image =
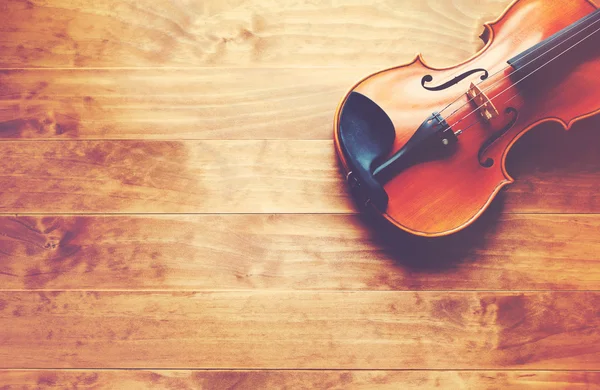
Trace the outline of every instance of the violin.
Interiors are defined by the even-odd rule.
[[[368,76],[351,88],[339,105],[334,118],[334,144],[352,194],[361,210],[380,215],[398,228],[415,235],[431,237],[448,235],[469,226],[484,212],[501,189],[515,180],[507,172],[505,164],[507,153],[519,138],[531,129],[544,122],[559,122],[567,131],[576,122],[600,112],[600,10],[592,0],[515,0],[496,21],[485,24],[481,38],[485,44],[479,52],[464,62],[449,68],[435,68],[428,65],[419,53],[412,62]]]

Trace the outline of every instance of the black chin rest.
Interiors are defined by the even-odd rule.
[[[360,93],[352,92],[347,99],[342,109],[340,118],[339,135],[340,146],[351,173],[348,178],[352,189],[359,202],[366,205],[370,202],[382,213],[387,209],[388,197],[383,187],[373,176],[373,172],[377,166],[381,164],[392,148],[395,137],[395,131],[393,123],[386,113],[374,102]]]

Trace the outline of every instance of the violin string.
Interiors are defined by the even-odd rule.
[[[502,81],[508,78],[519,70],[515,70],[502,78],[496,81],[492,84],[481,91],[482,93],[489,90]],[[451,117],[479,96],[481,95],[477,93],[477,95],[470,99],[446,117]],[[553,47],[526,63],[523,67],[527,66],[556,48],[554,45]],[[461,95],[438,113],[441,113],[445,111],[454,104],[464,97]],[[595,21],[590,25],[575,33],[573,37],[583,32],[597,23],[600,22],[600,19]],[[507,69],[512,67],[508,65],[495,73],[491,76],[486,79],[491,80],[495,76]],[[549,40],[539,47],[543,47],[561,36],[555,36]],[[575,26],[570,26],[564,31],[567,32],[575,28]],[[535,53],[536,52],[532,52],[527,54],[522,58],[525,58]],[[475,84],[479,86],[486,81],[485,80]],[[594,13],[590,14],[594,16]]]
[[[478,86],[482,84],[487,80],[492,80],[496,76],[503,72],[510,67],[510,65],[504,67],[491,75],[477,84]],[[447,110],[453,105],[463,98],[463,95],[461,95],[439,111],[440,114]],[[540,48],[549,45],[553,41],[561,37],[559,36],[554,36],[548,40],[543,42]],[[511,76],[512,73],[507,75],[503,78],[494,82],[490,87],[485,89],[481,92],[484,92],[506,78]],[[525,63],[525,67],[542,56],[550,52],[553,48],[541,54],[526,64]],[[568,32],[576,27],[572,24],[563,31]],[[448,81],[452,78],[459,75],[455,73],[443,80]],[[536,53],[536,52],[532,52],[524,54],[523,59]],[[452,116],[465,105],[461,105],[458,109],[448,116]],[[474,97],[468,100],[466,104],[468,104],[476,98]]]
[[[481,84],[487,80],[491,80],[495,76],[499,74],[511,66],[506,66],[491,75],[480,81],[477,85]],[[562,36],[554,36],[541,43],[540,48],[546,46],[555,40],[560,38]],[[444,82],[447,82],[454,78],[460,76],[463,72],[459,73],[454,73],[444,79],[443,78]],[[462,94],[454,101],[440,111],[439,113],[443,112],[462,98]],[[564,32],[566,33],[575,28],[575,25],[572,25],[565,28]],[[524,54],[522,58],[525,58],[536,53],[534,52],[530,52]],[[553,49],[551,49],[546,52],[541,54],[541,56]],[[529,62],[535,61],[538,57]],[[442,84],[442,82],[439,83]]]
[[[496,81],[481,92],[485,92],[490,89],[498,83],[509,77],[517,71],[516,70],[501,79]],[[463,98],[463,95],[461,95],[438,113],[440,114],[446,110],[451,106]],[[553,47],[538,56],[524,65],[525,67],[544,55],[548,53],[556,47]],[[448,116],[449,117],[453,115],[459,111],[459,110],[479,96],[479,94],[469,100],[464,104]],[[545,46],[549,44],[553,41],[561,37],[560,34],[559,36],[555,36],[546,41],[543,42],[540,48]],[[501,69],[485,79],[489,80],[500,73],[511,67],[510,65]],[[599,21],[597,21],[592,23],[592,24],[577,32],[574,36],[584,31]],[[564,32],[568,32],[575,28],[575,25],[571,25],[564,30]],[[589,15],[582,20],[587,20],[592,18],[596,13],[595,11]],[[535,53],[536,52],[531,52],[526,54],[522,57],[525,58]],[[475,85],[479,86],[486,81],[484,80]]]
[[[564,51],[536,69],[527,75],[523,78],[504,90],[499,93],[495,96],[489,99],[490,102],[497,98],[529,77],[564,54],[568,51],[572,49],[591,36],[600,31],[600,29],[598,29],[593,32]],[[479,111],[480,107],[477,108],[464,116],[460,120],[453,124],[448,126],[444,131],[453,128],[465,119],[470,116]],[[517,94],[508,100],[510,101],[520,95]],[[472,127],[472,125],[467,128],[467,129]],[[476,121],[473,125],[477,123]]]
[[[461,130],[464,132],[466,132],[466,131],[474,126],[480,122],[475,121],[475,122],[472,123],[467,127]],[[515,95],[506,101],[505,103],[507,103],[513,100],[519,96],[519,94],[515,94]]]
[[[563,34],[559,35],[557,34],[547,39],[540,44],[539,48],[546,46],[563,36]],[[477,85],[483,84],[486,80],[490,80],[510,67],[511,66],[506,66],[480,82]],[[581,22],[585,22],[593,18],[600,11],[600,7],[599,9],[589,14],[579,21]],[[463,96],[462,95],[442,109],[439,113],[446,111],[451,106],[460,100]],[[573,24],[560,31],[566,33],[567,33],[573,30],[577,27],[576,24]],[[461,73],[454,73],[442,80],[446,82],[450,81],[450,79],[458,77]],[[554,48],[551,48],[526,64],[524,65],[527,66],[528,65],[542,56],[550,52]],[[523,55],[523,59],[536,53],[533,51]],[[586,30],[589,26],[576,33],[577,34]],[[506,77],[510,77],[510,74],[506,76]],[[504,80],[502,79],[497,82]]]
[[[553,58],[530,73],[512,85],[505,89],[489,100],[492,101],[534,74],[544,67],[557,59],[564,54],[570,50],[574,48],[593,35],[600,31],[600,28],[599,28],[562,52]],[[454,127],[468,117],[479,111],[480,107],[479,107],[462,117],[460,120],[453,124],[448,126],[444,131],[455,128]],[[466,104],[461,107],[462,109]],[[515,98],[513,97],[511,100]]]
[[[508,74],[502,78],[496,81],[481,91],[482,93],[489,90],[502,81],[508,78],[518,71],[515,69],[514,71]],[[481,95],[477,94],[455,110],[448,116],[448,118],[457,113],[460,109],[464,107]],[[547,54],[551,51],[557,47],[555,46],[551,48],[525,64],[524,67],[534,62],[534,61]],[[439,112],[440,114],[445,111],[451,106],[456,103],[464,97],[461,94],[459,97]],[[508,65],[495,73],[490,77],[487,78],[488,80],[508,69],[512,66]],[[573,36],[575,36],[580,33],[593,26],[597,21],[579,31]],[[553,40],[559,37],[555,37],[548,41],[540,47],[542,47],[548,44]],[[530,55],[534,54],[534,52],[532,52],[524,55],[523,59]],[[484,80],[475,85],[479,86],[486,81]],[[569,29],[575,28],[574,26],[570,26]]]

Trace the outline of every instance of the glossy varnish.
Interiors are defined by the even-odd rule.
[[[352,89],[369,97],[387,113],[395,126],[396,138],[391,155],[402,147],[425,119],[433,112],[441,112],[442,116],[452,114],[445,119],[454,131],[465,129],[458,142],[456,151],[446,158],[415,165],[397,175],[384,186],[390,200],[384,216],[399,228],[418,235],[429,236],[447,235],[466,227],[485,211],[497,193],[506,185],[515,182],[506,169],[506,158],[511,147],[525,132],[544,122],[555,121],[568,130],[577,121],[594,115],[598,110],[600,83],[600,55],[596,41],[580,43],[581,48],[572,49],[533,73],[522,74],[507,65],[507,61],[596,10],[596,5],[586,0],[559,2],[540,0],[523,0],[514,2],[495,22],[486,24],[482,38],[487,44],[478,54],[457,66],[443,69],[436,69],[427,64],[422,56],[418,56],[412,63],[380,72],[362,81]],[[498,109],[500,117],[488,124],[472,113],[476,108],[465,95],[473,80],[467,79],[443,91],[428,91],[421,86],[421,78],[430,74],[437,85],[472,69],[487,69],[491,77],[479,85]],[[484,157],[493,159],[496,163],[491,167],[484,167],[479,163],[478,154],[480,148],[494,133],[509,123],[513,116],[505,113],[509,107],[518,110],[518,118],[512,129],[485,151]],[[462,95],[465,96],[447,110],[442,109]],[[584,38],[594,29],[579,35]],[[480,82],[478,75],[473,75],[474,81]]]

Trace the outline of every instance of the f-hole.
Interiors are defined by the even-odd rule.
[[[468,71],[441,85],[433,87],[431,87],[424,85],[433,81],[433,75],[428,75],[424,76],[421,81],[422,87],[430,91],[441,91],[446,89],[458,83],[468,77],[476,73],[483,72],[480,78],[482,81],[487,79],[489,76],[489,72],[485,69],[480,68]]]
[[[482,161],[484,153],[486,152],[489,147],[505,134],[513,127],[517,120],[519,115],[518,111],[514,107],[510,107],[505,110],[505,114],[508,115],[512,114],[513,117],[509,123],[505,127],[498,131],[493,134],[489,139],[484,142],[479,150],[478,155],[478,159],[479,163],[482,167],[489,168],[493,166],[495,162],[492,158],[488,158]]]

